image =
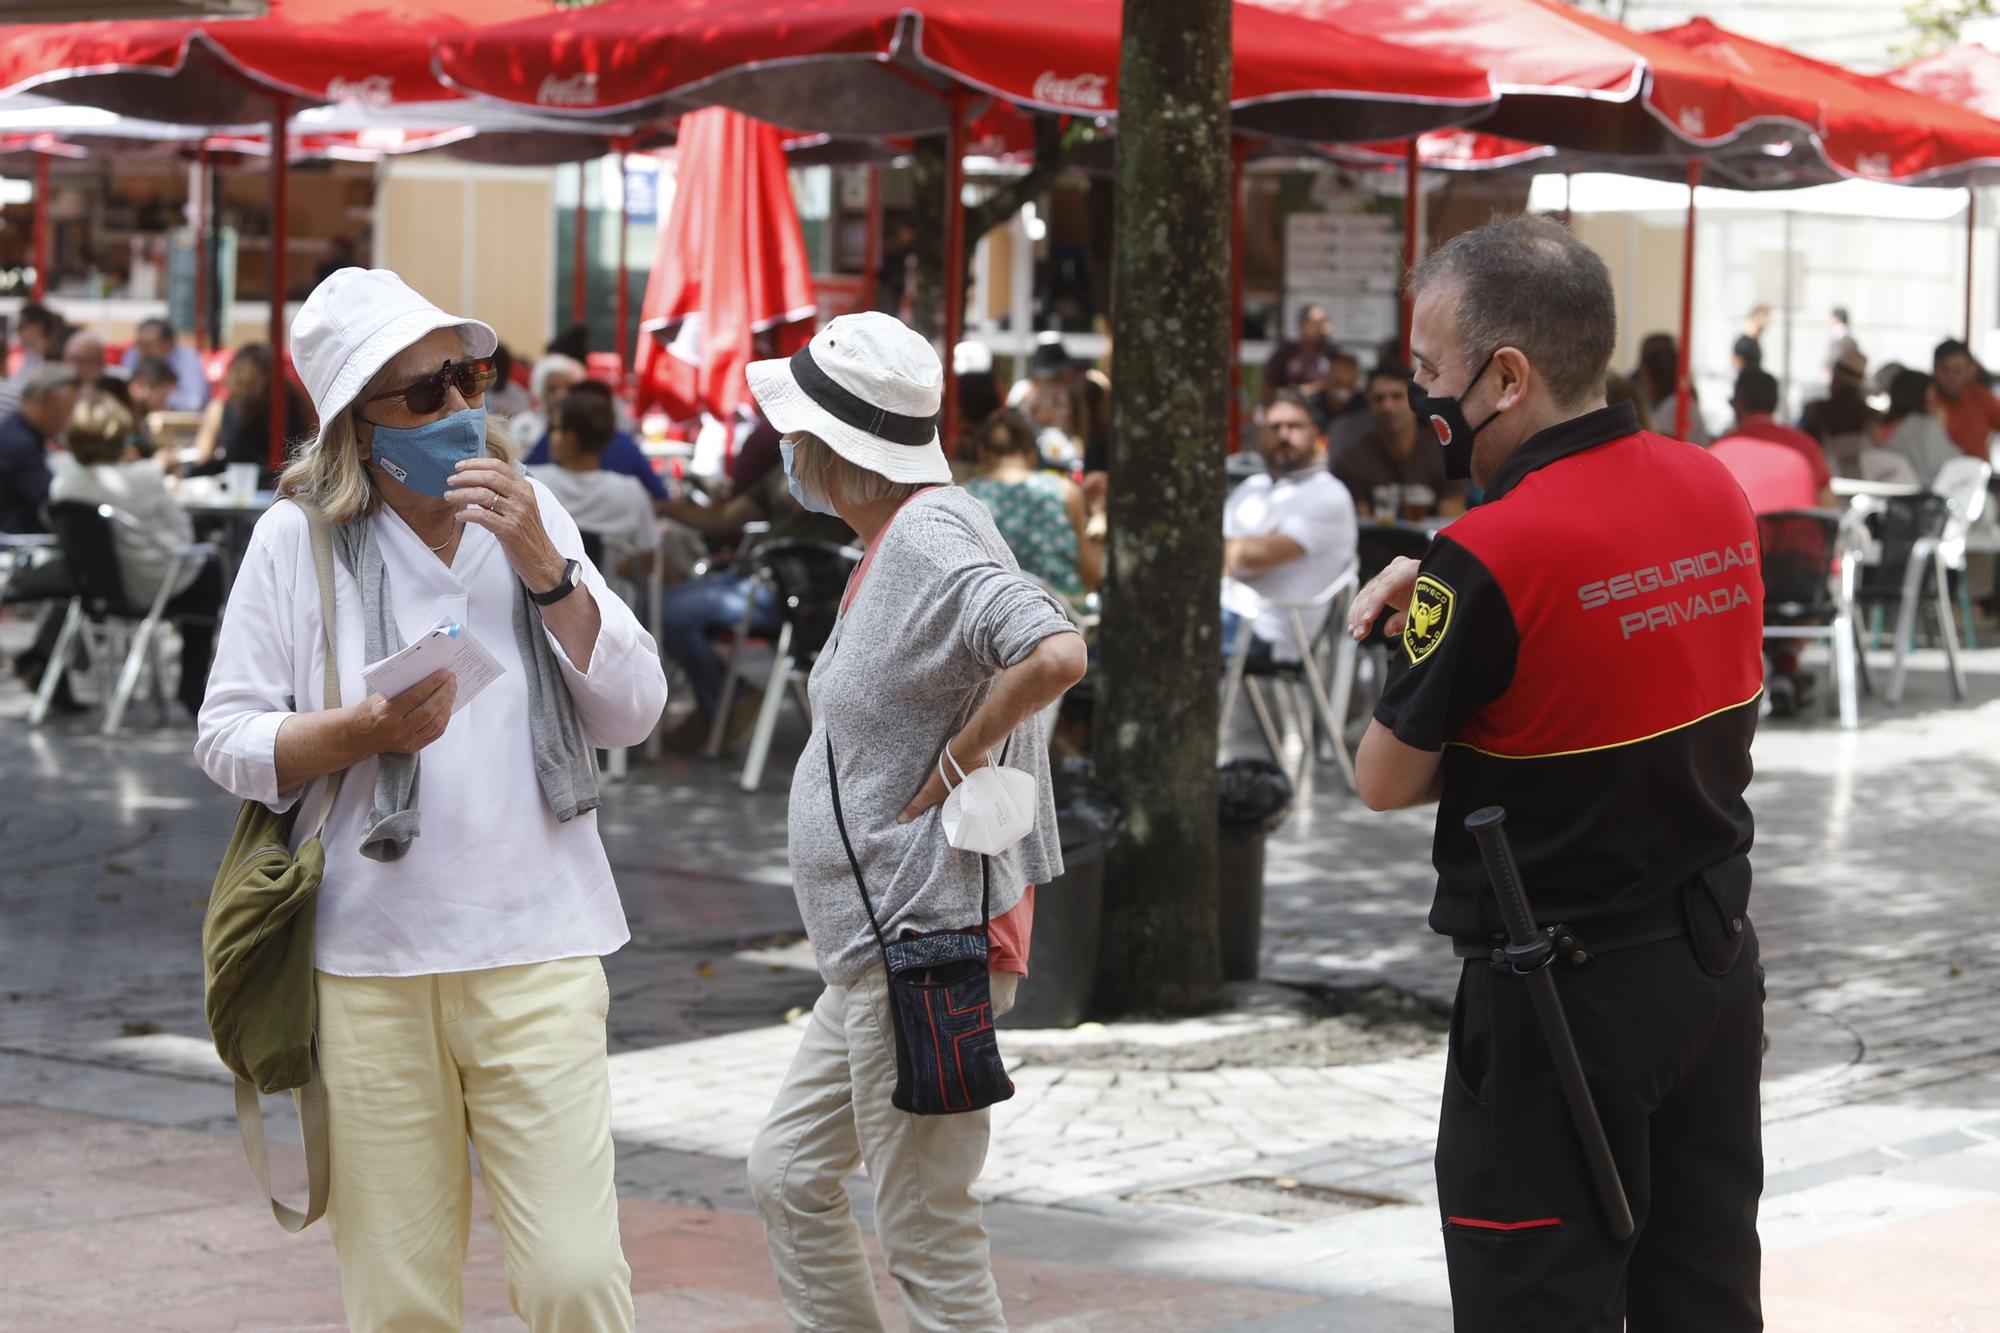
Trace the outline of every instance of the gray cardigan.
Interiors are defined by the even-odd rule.
[[[981,858],[947,845],[937,807],[907,826],[895,820],[930,775],[945,742],[966,724],[1000,671],[1025,659],[1043,639],[1074,628],[1053,597],[1022,573],[981,502],[958,488],[939,488],[910,500],[882,536],[861,589],[836,624],[809,680],[814,727],[791,784],[788,847],[797,900],[823,976],[831,985],[852,986],[880,956],[835,823],[826,767],[828,734],[837,760],[845,820],[885,934],[959,928],[979,923]],[[1045,883],[1062,873],[1044,729],[1038,716],[1021,725],[1008,744],[1007,766],[1036,776],[1036,826],[1023,840],[993,859],[991,912],[996,918],[1017,904],[1025,885]]]

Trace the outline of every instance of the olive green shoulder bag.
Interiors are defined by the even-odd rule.
[[[325,866],[321,834],[343,777],[336,771],[323,781],[310,836],[294,855],[289,844],[303,800],[281,815],[255,799],[244,802],[213,887],[202,931],[205,978],[205,1013],[220,1058],[235,1076],[235,1104],[240,1134],[249,1164],[281,1227],[297,1233],[322,1215],[327,1201],[329,1160],[324,1089],[317,1065],[314,953],[316,899]],[[308,1201],[303,1212],[277,1200],[271,1191],[260,1093],[296,1092],[308,1171]],[[324,707],[341,707],[336,654],[331,529],[325,514],[311,501],[296,499],[309,521],[324,629]]]

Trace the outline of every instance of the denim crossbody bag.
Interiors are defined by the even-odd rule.
[[[831,736],[827,738],[828,775],[837,826],[870,923],[884,958],[898,1072],[891,1102],[897,1110],[919,1115],[953,1114],[981,1109],[1012,1097],[1015,1090],[1000,1055],[993,1018],[988,969],[988,931],[990,927],[990,859],[982,857],[981,928],[908,933],[892,943],[884,935],[844,821]]]

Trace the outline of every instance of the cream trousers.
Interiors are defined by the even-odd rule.
[[[983,1168],[989,1141],[989,1111],[918,1117],[898,1111],[890,1104],[897,1071],[884,971],[877,966],[852,988],[828,987],[815,1005],[804,1039],[749,1157],[749,1174],[787,1314],[795,1328],[826,1333],[862,1333],[883,1328],[863,1239],[841,1180],[865,1162],[876,1189],[875,1227],[889,1272],[901,1290],[912,1329],[965,1333],[1006,1328],[991,1270],[988,1241],[971,1187]]]
[[[504,1249],[510,1302],[535,1333],[602,1333],[635,1327],[629,1270],[622,1253],[614,1179],[606,1050],[607,982],[599,959],[587,957],[507,968],[400,978],[353,978],[320,973],[317,978],[320,1060],[328,1101],[331,1178],[328,1210],[350,1328],[368,1333],[440,1333],[462,1327],[461,1273],[470,1227],[470,1140]]]

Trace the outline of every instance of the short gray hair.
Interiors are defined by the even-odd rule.
[[[78,381],[77,375],[67,364],[57,361],[41,363],[21,373],[19,384],[19,401],[24,404],[38,401],[59,389],[76,385]]]
[[[536,405],[542,405],[546,396],[548,381],[552,375],[561,374],[580,380],[587,377],[587,368],[575,359],[559,353],[552,353],[542,357],[533,365],[530,376],[530,391]]]
[[[1616,341],[1616,304],[1610,276],[1602,260],[1561,225],[1544,218],[1515,216],[1500,219],[1456,236],[1425,258],[1412,275],[1408,286],[1412,302],[1432,287],[1450,287],[1456,294],[1455,317],[1468,373],[1476,370],[1494,351],[1510,346],[1521,352],[1547,383],[1558,405],[1571,408],[1601,392]]]
[[[807,432],[792,432],[787,435],[794,445],[792,475],[802,491],[831,503],[836,481],[843,497],[856,504],[870,504],[886,500],[904,501],[924,487],[920,484],[894,482],[881,474],[855,464],[839,454],[817,436]]]

